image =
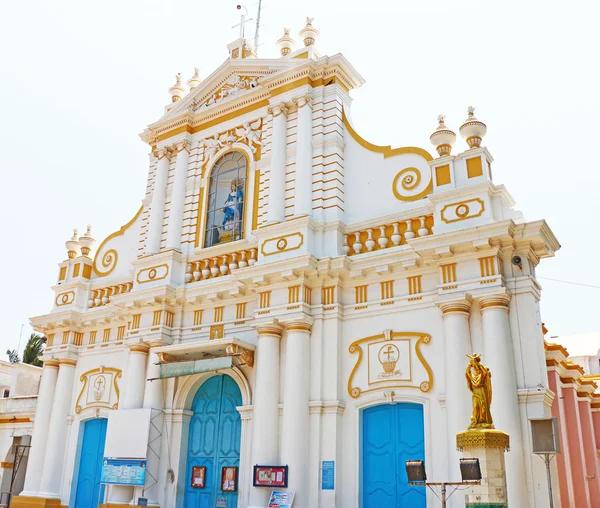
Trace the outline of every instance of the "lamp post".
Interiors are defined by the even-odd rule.
[[[465,485],[477,485],[481,484],[481,470],[478,458],[464,458],[460,460],[460,466],[462,481],[458,482],[426,482],[427,479],[423,460],[412,460],[406,461],[406,469],[409,486],[423,486],[427,487],[441,500],[442,508],[446,508],[446,502],[459,487]],[[433,487],[441,487],[441,497],[437,495]],[[447,496],[447,486],[455,487]]]

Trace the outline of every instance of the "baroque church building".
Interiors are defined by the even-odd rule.
[[[229,58],[205,80],[196,73],[185,85],[178,74],[165,114],[140,135],[150,148],[148,177],[140,209],[126,224],[96,245],[90,229],[66,242],[68,257],[59,264],[51,312],[31,319],[34,328],[48,337],[24,491],[12,506],[124,507],[146,498],[150,507],[267,507],[272,490],[294,492],[293,508],[419,508],[437,506],[432,492],[407,485],[405,460],[424,459],[430,481],[460,480],[456,435],[469,427],[472,400],[464,379],[469,354],[478,353],[493,375],[492,413],[496,427],[510,435],[510,451],[506,453],[507,502],[512,508],[549,507],[545,463],[532,453],[530,419],[551,416],[552,393],[548,387],[536,268],[541,259],[553,256],[560,246],[545,220],[525,221],[506,188],[491,177],[503,174],[483,142],[487,128],[470,107],[457,137],[441,118],[430,139],[434,148],[376,146],[362,138],[351,116],[351,93],[365,82],[344,55],[324,56],[315,48],[319,33],[309,18],[296,51],[288,29],[278,42],[281,58],[258,58],[244,37],[228,45]],[[452,507],[465,507],[459,493],[449,500]]]

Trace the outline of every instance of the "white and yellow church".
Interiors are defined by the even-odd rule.
[[[293,508],[425,508],[438,502],[431,492],[407,484],[405,460],[422,459],[430,481],[460,480],[456,434],[468,428],[472,398],[465,381],[466,355],[477,352],[494,375],[492,413],[496,427],[510,435],[510,451],[506,453],[507,495],[504,503],[472,506],[548,507],[548,489],[544,463],[532,453],[529,419],[549,416],[552,398],[547,379],[536,267],[542,258],[553,256],[560,246],[545,221],[525,221],[507,190],[491,178],[503,174],[485,145],[486,125],[469,109],[457,135],[442,118],[430,138],[433,148],[377,146],[363,139],[351,118],[351,93],[365,81],[343,55],[322,56],[316,47],[319,33],[308,18],[297,50],[288,29],[278,42],[281,58],[258,58],[244,37],[228,45],[229,58],[207,78],[177,76],[165,114],[140,135],[150,148],[147,184],[136,216],[97,245],[90,228],[66,242],[68,258],[59,264],[52,311],[30,321],[48,338],[24,491],[13,500],[13,507],[123,507],[145,502],[159,507],[267,507],[272,490],[294,493]],[[457,493],[450,506],[465,507]]]

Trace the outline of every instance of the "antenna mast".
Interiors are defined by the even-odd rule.
[[[254,51],[257,56],[258,54],[258,48],[259,34],[260,24],[261,14],[262,4],[262,0],[258,0],[258,7],[256,25],[254,41]]]

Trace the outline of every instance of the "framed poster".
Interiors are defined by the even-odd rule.
[[[101,479],[101,483],[119,485],[144,486],[145,482],[146,464],[146,459],[114,459],[105,457],[102,464]]]
[[[192,466],[191,483],[191,488],[205,488],[206,466]]]
[[[238,467],[228,466],[222,466],[221,483],[221,491],[226,492],[237,492],[238,487],[237,483],[238,477]]]
[[[254,467],[253,486],[258,487],[287,487],[288,481],[288,466],[271,466],[255,465]]]
[[[268,508],[290,508],[292,507],[295,495],[295,491],[272,491],[269,501]]]

